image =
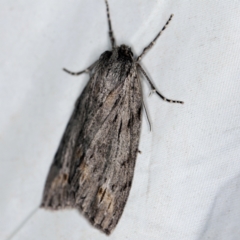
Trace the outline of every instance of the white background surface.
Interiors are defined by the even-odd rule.
[[[121,219],[111,236],[107,237],[102,233],[90,226],[84,217],[74,210],[67,210],[54,212],[38,209],[11,239],[69,239],[145,239],[186,240],[225,239],[232,240],[239,239],[240,233],[240,58],[240,1],[222,1],[124,0],[109,0],[111,15],[117,43],[130,45],[137,55],[148,44],[173,12],[174,18],[155,46],[144,58],[143,64],[158,89],[167,97],[185,101],[184,105],[170,104],[162,101],[155,95],[148,98],[149,87],[144,83],[144,95],[154,130],[150,132],[144,114],[143,119],[141,139],[139,148],[142,152],[137,159],[133,184],[127,204]],[[0,0],[0,108],[1,112],[0,125],[0,239],[6,239],[14,233],[34,209],[39,205],[47,173],[76,100],[88,80],[88,75],[73,77],[60,70],[65,67],[73,71],[82,70],[96,60],[103,51],[110,49],[104,0],[92,0],[50,0],[34,1]]]

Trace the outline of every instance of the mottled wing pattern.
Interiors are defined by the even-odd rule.
[[[94,225],[109,234],[116,225],[122,213],[128,197],[132,181],[135,162],[138,149],[138,145],[140,132],[142,103],[142,93],[140,83],[137,77],[136,65],[131,58],[127,59],[117,49],[110,52],[105,52],[100,58],[89,82],[76,103],[75,108],[64,134],[50,170],[45,187],[43,199],[42,203],[42,207],[53,209],[72,207],[79,209],[89,220]]]

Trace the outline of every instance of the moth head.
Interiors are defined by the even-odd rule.
[[[128,57],[131,57],[132,59],[133,55],[131,48],[125,45],[121,45],[119,48],[119,53],[120,55],[124,55]]]

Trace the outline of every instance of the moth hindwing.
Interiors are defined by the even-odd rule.
[[[134,56],[130,47],[125,45],[117,46],[115,40],[112,28],[107,0],[105,0],[109,29],[109,33],[112,49],[103,53],[98,60],[85,70],[75,73],[64,69],[68,74],[79,75],[83,73],[90,73],[90,80],[76,102],[74,110],[66,128],[50,169],[45,186],[41,207],[56,210],[70,207],[75,208],[82,212],[93,225],[108,234],[115,228],[123,212],[128,197],[132,182],[139,141],[143,101],[141,85],[139,77],[141,72],[148,81],[153,92],[155,92],[165,101],[179,103],[184,102],[167,99],[157,91],[140,64],[142,58],[152,46],[172,19],[172,15],[154,39],[143,51],[138,57]]]

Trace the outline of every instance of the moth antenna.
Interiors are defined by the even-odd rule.
[[[163,28],[161,30],[156,36],[150,43],[147,47],[144,48],[142,52],[137,58],[137,62],[141,61],[141,60],[146,53],[151,49],[156,42],[158,38],[159,38],[162,33],[166,28],[170,22],[173,16],[173,14],[171,14],[168,20],[165,24]]]
[[[110,16],[110,12],[108,2],[109,1],[105,0],[107,15],[108,24],[109,28],[109,35],[112,47],[112,49],[116,47],[116,44],[113,31],[112,28],[111,20]]]
[[[9,236],[6,240],[11,240],[21,229],[32,217],[37,211],[39,208],[38,206],[37,208],[36,208],[22,221],[19,225]]]

